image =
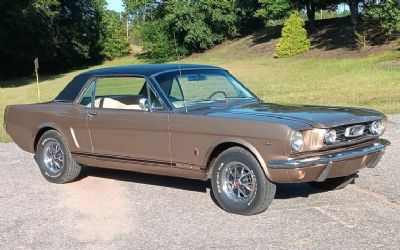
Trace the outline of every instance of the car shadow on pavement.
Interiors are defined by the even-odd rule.
[[[277,187],[276,196],[275,194],[275,199],[288,199],[292,198],[303,197],[305,198],[310,196],[311,195],[323,192],[327,192],[326,191],[315,188],[306,183],[297,183],[295,184],[278,184]]]
[[[157,175],[147,174],[135,172],[120,170],[98,168],[86,167],[83,173],[80,177],[81,180],[89,176],[97,177],[102,178],[113,179],[118,181],[131,182],[143,184],[153,185],[166,187],[184,190],[191,191],[207,193],[207,189],[211,188],[210,181],[207,182],[199,180],[194,180],[182,178]]]
[[[190,191],[206,193],[207,189],[211,190],[211,185],[210,181],[193,180],[182,178],[148,174],[119,170],[86,167],[83,173],[80,177],[81,180],[89,176],[112,179],[119,181],[138,183],[143,184],[160,186]],[[275,199],[287,199],[299,197],[307,197],[311,195],[325,191],[318,189],[312,187],[306,183],[301,183],[299,184],[278,184]],[[212,192],[210,192],[210,193],[212,197]]]

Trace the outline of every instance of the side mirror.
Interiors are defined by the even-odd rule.
[[[146,98],[143,97],[139,99],[139,105],[142,110],[151,111],[151,106],[149,100]]]

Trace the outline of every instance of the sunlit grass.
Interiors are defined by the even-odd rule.
[[[373,108],[388,114],[400,113],[400,68],[394,68],[382,67],[382,62],[400,59],[400,51],[394,51],[377,54],[362,58],[340,59],[309,59],[299,58],[283,59],[261,58],[247,58],[243,52],[241,57],[233,55],[233,48],[221,48],[221,50],[214,50],[199,56],[182,60],[185,63],[196,63],[217,65],[228,69],[260,97],[269,102],[300,104],[313,104]],[[22,82],[28,82],[28,84],[20,87],[6,88],[0,88],[0,123],[3,123],[3,113],[6,105],[22,103],[33,103],[38,101],[35,79],[22,78],[7,83],[7,85],[15,84],[17,86]],[[53,99],[68,82],[83,70],[55,76],[48,76],[41,83],[42,102]],[[140,63],[136,57],[125,57],[92,68]],[[1,126],[0,131],[0,141],[10,141]]]

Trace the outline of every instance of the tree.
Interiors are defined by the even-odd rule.
[[[111,59],[116,57],[120,57],[128,54],[130,50],[130,44],[128,39],[125,33],[125,26],[124,22],[120,19],[120,14],[114,11],[107,10],[104,14],[103,21],[104,32],[103,49],[105,54],[107,58]]]
[[[286,18],[295,10],[301,11],[302,10],[306,10],[307,15],[310,27],[313,28],[315,20],[315,14],[317,10],[326,9],[335,9],[340,2],[339,0],[259,0],[261,6],[255,15],[262,17],[268,23],[274,23],[273,21],[277,20],[281,20]]]
[[[175,32],[176,35],[180,44],[187,48],[191,52],[199,52],[209,48],[215,44],[223,42],[227,38],[234,36],[237,32],[236,25],[236,16],[233,2],[228,0],[202,0],[198,1],[186,0],[171,0],[165,7],[165,14],[164,19],[171,28],[170,33]]]
[[[365,7],[365,16],[367,21],[376,23],[382,30],[385,34],[391,34],[396,32],[400,32],[400,1],[396,0],[382,0],[378,1],[373,1],[368,3]]]
[[[45,59],[50,58],[57,52],[52,44],[55,33],[53,29],[55,18],[59,12],[60,6],[58,1],[48,0],[50,1],[34,1],[22,0],[20,1],[4,1],[0,2],[0,56],[2,59],[0,62],[1,71],[0,72],[0,77],[11,76],[15,75],[19,73],[28,74],[32,71],[32,63],[34,58],[38,56]]]
[[[347,4],[348,4],[351,16],[351,20],[354,26],[358,21],[359,15],[359,6],[361,1],[359,0],[347,0]]]
[[[55,44],[57,47],[57,64],[61,66],[64,65],[71,67],[83,64],[88,61],[94,59],[100,54],[103,49],[102,38],[104,35],[104,31],[102,24],[103,13],[105,10],[105,0],[78,0],[74,1],[64,0],[60,0],[60,12],[56,17],[54,30],[56,34],[55,40]]]
[[[257,16],[262,18],[264,19],[266,23],[270,23],[271,21],[280,20],[284,19],[288,17],[292,11],[298,9],[298,7],[297,2],[289,0],[259,0],[260,6],[256,13]]]
[[[182,56],[195,52],[201,52],[237,34],[237,25],[238,21],[236,13],[236,5],[235,1],[225,0],[181,0],[159,1],[147,1],[125,0],[125,6],[132,6],[137,9],[129,9],[129,13],[146,13],[143,15],[136,15],[135,24],[136,34],[141,45],[147,50],[151,60],[154,61],[159,54],[159,60],[164,61],[173,57],[175,49],[171,50],[171,45],[178,47],[179,55]]]
[[[178,57],[186,55],[187,51],[183,47],[176,44],[175,43],[173,35],[168,32],[168,25],[163,19],[151,20],[153,21],[142,22],[138,23],[135,28],[135,34],[139,39],[139,43],[144,49],[147,53],[147,58],[150,62],[155,63],[159,63],[178,59]]]
[[[280,57],[293,56],[305,52],[309,51],[310,47],[310,42],[307,37],[307,32],[304,27],[304,21],[301,17],[298,11],[291,13],[289,18],[285,21],[284,26],[282,32],[282,36],[279,41],[276,47],[275,54],[276,57]]]
[[[240,34],[248,34],[257,29],[262,27],[264,22],[263,23],[263,18],[260,17],[256,15],[257,10],[260,8],[260,4],[258,0],[236,0],[236,5],[235,5],[237,20],[237,29]]]
[[[20,0],[16,1],[4,1],[0,2],[0,56],[8,60],[1,60],[1,68],[0,77],[22,75],[26,75],[32,73],[33,69],[33,60],[37,57],[40,59],[41,71],[46,72],[64,70],[68,68],[78,66],[89,62],[99,57],[102,50],[102,44],[103,30],[101,26],[102,14],[105,9],[105,0],[79,0],[75,1],[63,0]]]

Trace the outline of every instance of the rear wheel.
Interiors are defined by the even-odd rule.
[[[40,139],[37,146],[36,155],[36,159],[39,167],[44,178],[50,182],[55,183],[66,183],[74,181],[79,175],[81,171],[81,166],[76,163],[73,159],[70,151],[67,145],[64,141],[62,137],[56,130],[51,130],[44,133]]]
[[[311,186],[316,188],[329,191],[332,190],[339,190],[344,188],[348,185],[352,183],[354,183],[354,181],[357,176],[357,174],[356,173],[351,175],[342,177],[332,178],[328,179],[323,182],[313,182],[309,183]]]
[[[258,162],[252,154],[246,150],[240,147],[232,147],[221,153],[212,163],[213,170],[211,183],[214,196],[219,205],[227,212],[244,215],[252,215],[260,213],[266,210],[272,202],[274,198],[276,190],[276,186],[267,179]]]

